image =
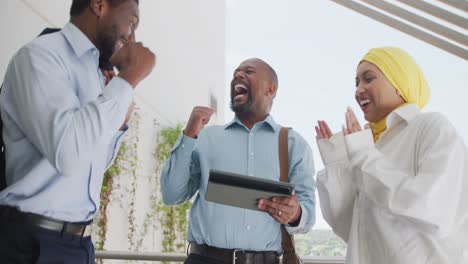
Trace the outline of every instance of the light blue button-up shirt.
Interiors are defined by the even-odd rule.
[[[279,169],[278,142],[280,126],[274,122],[273,117],[269,116],[263,121],[256,123],[250,130],[246,127],[236,118],[225,126],[213,126],[203,129],[197,139],[181,135],[178,139],[162,172],[161,179],[161,190],[165,204],[177,204],[188,200],[197,192],[190,214],[190,219],[188,233],[188,241],[223,248],[262,251],[276,251],[281,252],[281,237],[280,224],[265,212],[250,210],[205,201],[205,196],[210,169],[220,170],[279,181],[280,175]],[[293,184],[302,209],[302,216],[297,227],[287,226],[287,230],[291,233],[304,233],[310,230],[315,221],[315,201],[314,194],[315,190],[313,157],[311,149],[307,142],[296,132],[290,128],[288,137],[289,151],[289,180]]]
[[[105,87],[104,78],[98,67],[99,52],[89,39],[73,24],[69,23],[59,32],[41,36],[21,48],[14,56],[8,66],[0,96],[0,108],[4,125],[3,131],[6,153],[6,178],[8,187],[0,193],[0,204],[13,206],[24,212],[30,212],[65,221],[75,222],[88,220],[93,217],[99,204],[100,194],[104,170],[110,165],[117,150],[123,133],[118,130],[124,121],[129,106],[133,99],[133,88],[124,80],[116,76]]]

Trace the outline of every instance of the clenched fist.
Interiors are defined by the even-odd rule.
[[[184,130],[184,134],[189,137],[194,138],[196,138],[204,126],[209,122],[210,118],[213,114],[215,112],[214,109],[207,107],[199,106],[197,106],[193,109],[186,127]]]
[[[134,89],[138,84],[138,83],[148,76],[154,68],[156,61],[156,55],[149,50],[148,48],[143,46],[141,42],[129,42],[126,44],[115,53],[114,53],[110,59],[111,64],[116,67],[119,71],[118,76],[126,80]]]

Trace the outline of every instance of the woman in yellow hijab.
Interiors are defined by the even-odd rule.
[[[348,264],[421,264],[468,263],[468,152],[462,140],[445,116],[439,113],[424,113],[420,111],[429,100],[430,92],[426,79],[416,62],[405,52],[397,47],[372,48],[357,65],[355,99],[369,124],[370,129],[362,129],[352,110],[348,107],[342,133],[333,134],[325,121],[319,121],[316,127],[317,141],[325,168],[317,174],[317,185],[323,216],[337,234],[347,242],[348,248],[346,259]]]

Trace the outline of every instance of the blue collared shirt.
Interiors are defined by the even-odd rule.
[[[133,90],[127,82],[117,76],[104,87],[104,78],[98,67],[99,52],[89,39],[73,24],[69,23],[59,32],[39,37],[23,47],[17,52],[9,63],[0,96],[0,108],[4,125],[3,131],[6,153],[6,178],[8,187],[0,193],[0,204],[13,206],[24,212],[31,212],[65,221],[76,222],[88,220],[93,217],[99,205],[100,193],[104,171],[110,165],[117,150],[123,133],[118,130],[124,121],[129,106],[133,99]]]
[[[249,210],[205,201],[205,196],[210,169],[220,170],[279,181],[278,139],[280,126],[274,122],[273,117],[269,116],[264,121],[256,123],[250,130],[246,127],[236,118],[225,126],[213,126],[203,129],[196,140],[181,134],[173,149],[170,157],[164,166],[161,177],[161,190],[165,204],[177,204],[188,200],[197,192],[190,214],[190,219],[188,233],[188,241],[223,248],[262,251],[281,251],[281,237],[280,224],[265,212]],[[315,190],[313,157],[311,149],[307,142],[296,132],[290,128],[288,137],[289,151],[289,180],[295,186],[295,190],[302,208],[302,216],[297,227],[287,226],[287,230],[291,233],[304,233],[309,231],[315,221],[315,201],[314,194]]]

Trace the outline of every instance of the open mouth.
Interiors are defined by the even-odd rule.
[[[369,99],[359,99],[359,101],[358,102],[362,110],[362,111],[366,111],[371,102]]]
[[[248,97],[249,90],[248,89],[244,84],[239,84],[241,83],[234,85],[233,98],[233,102],[238,102],[246,100]]]

